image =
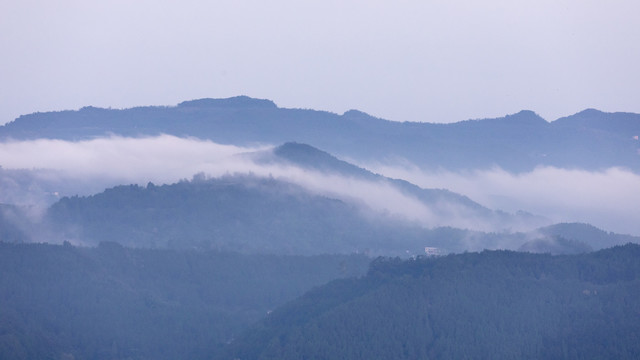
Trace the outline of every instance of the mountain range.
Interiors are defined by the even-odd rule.
[[[188,249],[214,249],[247,253],[314,255],[328,253],[364,253],[374,256],[413,256],[422,254],[427,247],[441,253],[500,248],[538,252],[568,253],[589,251],[628,242],[640,242],[640,238],[609,233],[585,224],[569,224],[550,226],[549,219],[521,212],[514,214],[489,209],[464,196],[441,189],[423,189],[406,181],[384,177],[338,159],[325,152],[304,144],[288,143],[272,149],[237,155],[260,164],[288,166],[310,172],[311,177],[328,179],[329,185],[317,190],[305,183],[252,175],[229,175],[219,178],[210,178],[203,174],[174,184],[120,185],[92,195],[64,197],[52,204],[37,221],[32,221],[17,207],[6,206],[3,212],[6,224],[6,240],[27,242],[42,238],[59,243],[67,240],[76,245],[95,246],[104,241],[115,241],[129,247]],[[387,200],[399,203],[400,210],[367,203],[367,198],[352,191],[353,187],[388,193]],[[336,178],[354,185],[339,192]],[[425,210],[429,219],[409,216],[419,210]],[[418,205],[409,210],[410,201]]]
[[[320,111],[278,108],[273,102],[241,96],[227,99],[203,99],[184,102],[174,107],[143,107],[120,110],[86,107],[81,110],[30,114],[0,127],[0,137],[6,144],[27,139],[83,140],[115,136],[139,138],[168,134],[241,146],[291,141],[241,153],[228,160],[232,163],[247,163],[248,174],[232,173],[216,178],[205,173],[173,184],[121,185],[99,177],[74,178],[44,169],[0,169],[1,199],[9,204],[2,209],[3,237],[9,240],[47,238],[56,242],[68,241],[80,245],[96,245],[101,241],[116,241],[135,247],[223,249],[251,253],[309,254],[363,252],[380,255],[417,255],[427,246],[445,253],[500,248],[560,252],[582,252],[628,242],[639,242],[637,237],[608,233],[586,224],[548,226],[554,223],[544,215],[523,211],[509,212],[489,208],[464,195],[445,189],[423,188],[405,180],[376,174],[351,162],[413,162],[423,169],[475,169],[497,165],[515,173],[544,165],[589,169],[622,165],[637,170],[640,115],[589,110],[548,123],[529,110],[497,119],[470,120],[452,124],[403,123],[382,120],[354,110],[338,115]],[[37,211],[28,203],[18,203],[16,199],[30,199],[36,189],[48,210]],[[302,141],[324,145],[323,151]]]
[[[524,111],[496,119],[471,120],[448,124],[397,122],[383,120],[355,110],[348,111],[341,115],[316,110],[279,108],[271,101],[240,96],[226,99],[202,99],[183,102],[173,107],[140,107],[122,110],[87,107],[74,111],[36,113],[22,116],[0,128],[0,139],[26,140],[40,138],[78,140],[115,135],[131,137],[152,136],[163,134],[212,140],[217,143],[242,145],[263,144],[280,144],[292,141],[309,144],[342,158],[354,159],[360,162],[391,162],[403,159],[425,169],[450,169],[454,170],[498,167],[513,172],[527,171],[539,166],[569,167],[596,170],[612,167],[625,167],[636,172],[640,171],[640,115],[631,113],[606,113],[591,109],[549,122],[531,111]]]
[[[126,359],[253,359],[606,358],[637,359],[639,355],[639,238],[596,225],[602,223],[639,233],[637,211],[640,170],[640,114],[605,113],[592,109],[549,122],[529,110],[495,119],[470,120],[447,124],[389,122],[352,109],[340,115],[322,111],[278,108],[272,101],[243,97],[192,100],[168,107],[141,107],[123,110],[94,108],[24,115],[0,128],[0,359]]]

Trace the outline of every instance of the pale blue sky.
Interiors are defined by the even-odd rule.
[[[87,105],[119,108],[143,105],[171,105],[194,98],[244,95],[272,99],[281,107],[312,108],[340,113],[355,108],[390,120],[444,122],[505,115],[524,109],[534,110],[549,121],[591,107],[607,111],[640,111],[640,1],[495,1],[412,1],[332,1],[195,1],[140,1],[0,0],[0,124],[30,112],[81,108]]]

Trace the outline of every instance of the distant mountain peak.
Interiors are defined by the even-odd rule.
[[[459,122],[453,124],[469,124],[496,125],[498,124],[511,126],[509,127],[524,125],[547,125],[550,123],[533,111],[529,110],[522,110],[516,113],[507,115],[503,117],[493,118],[473,119]]]
[[[577,113],[574,115],[591,116],[604,114],[604,112],[593,108],[588,108]]]
[[[294,142],[287,142],[277,147],[273,150],[279,155],[287,155],[292,153],[305,154],[316,156],[319,155],[331,157],[334,158],[331,155],[310,145],[302,143]]]
[[[110,109],[99,108],[101,107],[89,106],[84,106],[78,111],[85,112],[100,112],[107,111]]]
[[[246,96],[236,96],[234,97],[218,99],[206,98],[181,102],[177,107],[189,107],[212,108],[242,107],[249,108],[277,108],[277,105],[273,101],[265,99],[257,99]]]
[[[528,116],[533,116],[540,117],[534,111],[530,110],[524,109],[515,114],[515,115]]]
[[[572,115],[555,120],[553,124],[558,127],[563,127],[587,129],[604,131],[621,136],[625,138],[630,138],[640,133],[640,114],[620,112],[604,112],[593,108],[589,108]]]
[[[533,111],[529,110],[521,110],[519,112],[505,117],[506,120],[516,120],[522,122],[538,122],[538,123],[542,122],[547,123],[547,121]]]
[[[354,165],[341,160],[326,152],[318,149],[310,145],[296,142],[288,142],[273,149],[274,154],[279,157],[300,166],[308,168],[314,168],[322,170],[328,170],[341,173],[353,175],[357,174],[361,175],[367,171]]]
[[[366,117],[372,117],[371,115],[361,111],[353,109],[352,109],[345,112],[344,112],[342,116],[347,117],[357,117],[361,118]]]

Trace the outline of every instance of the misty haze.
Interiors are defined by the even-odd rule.
[[[323,324],[350,340],[345,347],[336,347],[325,330],[291,338],[299,325],[285,320],[269,331],[272,309],[278,308],[276,317],[300,317],[305,328],[320,321],[314,314],[321,310],[333,315],[342,301],[365,301],[358,311],[380,311],[361,297],[405,271],[420,277],[438,273],[432,266],[445,267],[449,276],[469,266],[507,261],[504,270],[474,269],[479,275],[486,271],[514,271],[512,262],[524,253],[571,254],[562,269],[543,254],[526,258],[534,266],[510,281],[531,282],[533,287],[561,293],[566,286],[586,289],[562,296],[600,295],[592,306],[632,311],[638,302],[622,304],[605,296],[617,277],[579,276],[583,261],[600,267],[623,266],[624,277],[623,297],[638,292],[636,267],[627,269],[615,259],[640,253],[628,243],[640,243],[637,212],[640,184],[638,142],[631,134],[640,133],[640,115],[625,113],[612,114],[591,110],[549,123],[530,111],[499,118],[444,124],[390,122],[355,110],[339,115],[327,112],[280,108],[270,101],[241,96],[227,99],[203,99],[169,107],[149,107],[118,110],[93,108],[26,115],[0,128],[0,187],[3,270],[4,308],[5,336],[0,349],[8,357],[141,358],[299,358],[290,348],[302,346],[304,354],[317,354],[313,344],[329,341],[323,352],[333,358],[359,351],[358,334],[364,331],[369,339],[401,335],[373,330],[385,325]],[[426,319],[427,327],[407,324],[411,307],[397,307],[404,296],[437,303],[448,322],[462,322],[448,306],[456,302],[433,289],[426,295],[374,295],[402,313],[393,320],[374,314],[381,321],[412,327],[424,336],[406,346],[422,358],[461,355],[444,344],[463,341],[474,333],[449,334],[437,318]],[[479,356],[541,356],[559,351],[554,343],[511,328],[508,342],[524,344],[523,351],[505,347],[501,336],[486,339],[492,348],[469,347],[466,351]],[[518,303],[513,309],[535,317],[577,310],[554,303],[538,291],[496,289]],[[495,310],[490,299],[484,299],[475,327],[492,330]],[[582,354],[612,354],[612,346],[585,347],[570,335],[565,339]],[[384,358],[413,357],[396,353],[396,342],[379,342],[375,351]],[[340,279],[365,282],[342,290],[338,281],[300,297],[314,286]],[[549,305],[537,310],[517,299],[532,297]],[[547,274],[561,283],[541,281],[536,266],[550,267]],[[336,295],[330,305],[314,299],[318,291]],[[551,337],[558,323],[539,324],[539,331]],[[448,285],[467,292],[470,279],[462,278]],[[274,349],[269,339],[278,332],[288,340]],[[586,318],[595,324],[611,321],[612,314]],[[635,355],[634,336],[619,337]],[[462,254],[453,266],[452,255],[480,251],[478,260]],[[601,252],[612,246],[619,246],[610,256]],[[597,250],[600,258],[584,257]],[[530,325],[530,317],[517,320]],[[102,326],[88,331],[91,323]]]
[[[637,2],[523,1],[445,2],[404,1],[302,2],[283,1],[82,2],[63,0],[54,2],[1,2],[0,10],[0,196],[0,359],[210,359],[214,360],[383,359],[640,359],[640,170],[640,52]]]

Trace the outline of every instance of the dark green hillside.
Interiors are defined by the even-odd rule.
[[[505,251],[489,251],[403,261],[396,259],[380,258],[373,262],[367,276],[360,279],[339,280],[314,290],[270,315],[251,331],[234,341],[216,359],[532,359],[638,359],[640,353],[640,246],[630,244],[588,254],[565,256],[538,255]]]
[[[136,185],[114,187],[94,196],[64,198],[50,207],[46,220],[53,232],[61,239],[68,239],[87,244],[96,244],[102,241],[117,241],[131,247],[221,249],[252,253],[305,254],[371,252],[381,254],[405,252],[407,245],[414,251],[426,246],[420,235],[424,230],[417,226],[409,226],[389,220],[376,223],[361,214],[357,206],[338,200],[312,194],[293,184],[272,179],[247,176],[235,176],[216,179],[185,181],[170,185],[141,187]]]
[[[80,248],[69,245],[11,244],[0,242],[0,359],[207,359],[214,350],[263,317],[270,311],[310,289],[339,277],[358,276],[365,273],[369,259],[363,256],[336,256],[328,255],[309,257],[246,255],[219,252],[128,249],[114,243],[103,243],[96,248]]]
[[[43,223],[32,227],[31,238],[40,239],[45,233],[47,240],[61,242],[67,240],[73,243],[96,245],[102,241],[116,241],[131,247],[189,249],[213,249],[246,253],[292,254],[305,255],[332,253],[366,253],[374,255],[399,256],[405,257],[424,254],[425,247],[437,247],[441,253],[472,251],[487,249],[521,249],[525,251],[560,253],[582,252],[628,242],[639,242],[639,238],[608,233],[595,228],[577,224],[566,224],[545,228],[528,233],[486,233],[448,227],[427,228],[399,218],[374,213],[355,203],[314,194],[296,185],[280,180],[250,176],[229,176],[216,179],[195,178],[194,180],[159,186],[149,184],[145,187],[133,185],[115,187],[93,196],[64,198],[50,207]],[[559,237],[570,240],[581,246],[565,248],[552,246],[548,242]],[[429,191],[425,189],[424,202],[428,202]],[[444,195],[447,199],[455,199],[456,194]],[[416,196],[420,196],[419,188],[414,186]],[[4,232],[15,233],[10,226]],[[534,242],[521,248],[526,242]]]
[[[248,176],[231,176],[218,179],[196,179],[169,185],[119,186],[92,196],[64,198],[49,208],[44,225],[55,239],[95,245],[102,241],[117,241],[132,247],[191,249],[217,249],[253,253],[291,254],[362,253],[405,256],[423,253],[425,246],[441,248],[443,252],[457,252],[472,248],[495,248],[499,242],[504,243],[504,237],[447,228],[428,229],[401,219],[369,213],[360,206],[340,200],[312,194],[297,185],[273,179]],[[512,246],[519,246],[521,241],[517,238]],[[470,244],[470,237],[476,237]]]

